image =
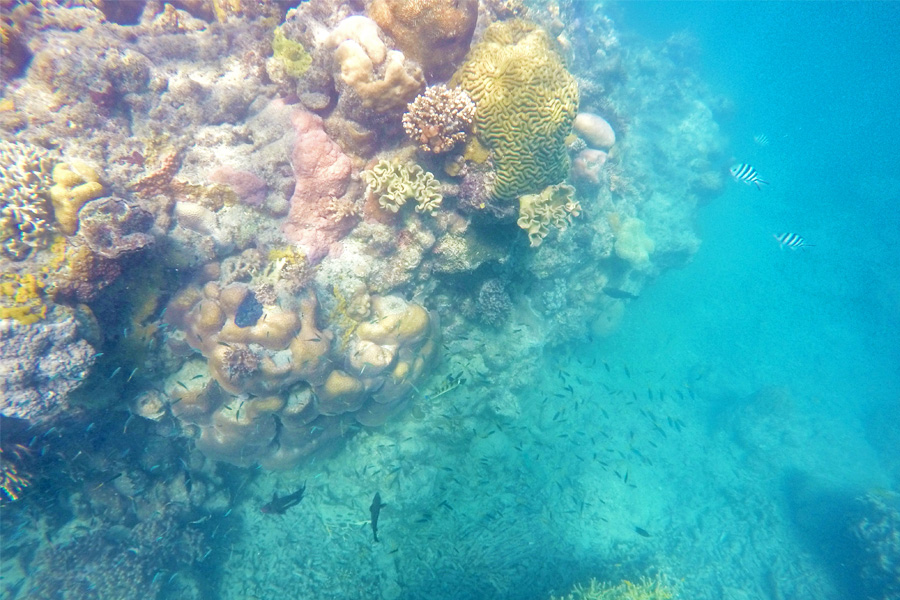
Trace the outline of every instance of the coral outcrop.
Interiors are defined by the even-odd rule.
[[[569,159],[564,140],[570,133],[578,105],[578,89],[575,81],[552,46],[548,34],[543,30],[519,20],[492,24],[485,32],[483,39],[472,48],[465,62],[454,75],[453,81],[470,95],[477,107],[475,123],[477,137],[490,151],[496,173],[492,191],[494,197],[510,202],[522,194],[536,193],[548,186],[559,183],[568,175]]]
[[[78,212],[86,202],[103,195],[104,189],[100,181],[99,175],[93,167],[81,161],[72,161],[65,163],[59,163],[54,166],[52,173],[52,180],[54,185],[49,189],[58,229],[66,235],[74,235],[78,228]]]
[[[295,111],[291,119],[296,138],[291,158],[296,181],[294,191],[290,201],[290,210],[284,225],[285,236],[305,252],[310,263],[316,263],[328,253],[329,247],[349,232],[353,224],[349,219],[334,220],[328,202],[347,193],[352,167],[350,159],[324,131],[322,119],[316,115],[303,111]]]
[[[53,160],[47,151],[31,144],[1,140],[0,145],[0,217],[0,252],[8,258],[18,261],[28,258],[33,251],[47,245],[52,235],[52,209],[49,193]]]
[[[81,327],[71,314],[58,321],[27,324],[8,319],[0,321],[0,414],[36,422],[50,419],[68,408],[67,396],[79,386],[88,375],[96,359],[96,351],[81,335]]]
[[[109,259],[115,259],[121,256],[144,248],[152,243],[155,238],[149,233],[154,221],[154,216],[149,212],[120,198],[109,197],[89,201],[79,212],[79,230],[91,250],[100,256]]]
[[[448,78],[458,63],[466,54],[474,32],[478,15],[478,0],[374,0],[370,5],[368,11],[371,18],[396,41],[402,51],[423,66],[427,79],[433,81]]]
[[[367,184],[366,194],[374,198],[383,210],[395,213],[410,200],[415,202],[415,211],[433,214],[443,201],[439,184],[432,173],[426,171],[416,164],[403,164],[396,162],[381,160],[371,168],[363,172],[363,178]]]
[[[630,217],[621,222],[614,220],[613,229],[616,235],[615,248],[616,255],[632,264],[636,268],[647,267],[650,263],[650,254],[654,251],[655,245],[652,239],[647,235],[644,221],[634,217]]]
[[[460,89],[450,89],[443,85],[438,85],[429,88],[411,103],[403,117],[402,124],[409,138],[418,145],[422,151],[434,153],[443,153],[450,150],[459,143],[466,140],[473,124],[476,108],[468,94]]]

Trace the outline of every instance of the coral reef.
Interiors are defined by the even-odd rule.
[[[376,200],[380,208],[396,214],[407,201],[415,200],[415,212],[433,214],[443,200],[439,185],[432,173],[425,171],[417,164],[408,165],[382,160],[363,173],[363,179],[367,183],[366,194]]]
[[[447,79],[467,52],[474,32],[478,15],[478,0],[374,0],[368,7],[369,16],[396,41],[402,51],[423,66],[428,81]]]
[[[400,111],[425,88],[425,81],[421,68],[399,51],[389,49],[381,38],[381,31],[375,21],[360,15],[353,15],[341,21],[328,36],[325,46],[333,50],[334,78],[339,94],[339,111],[359,121],[365,121],[367,112],[377,113],[388,113]]]
[[[409,105],[401,123],[409,138],[420,146],[423,151],[435,153],[448,152],[457,144],[466,140],[475,116],[475,105],[467,93],[458,89],[450,89],[443,85],[429,87]]]
[[[81,161],[71,161],[67,163],[59,163],[54,166],[52,173],[52,180],[54,185],[50,188],[50,195],[58,228],[63,233],[67,235],[74,235],[78,228],[78,212],[86,202],[103,195],[104,189],[99,180],[99,176],[95,169]]]
[[[485,31],[482,41],[473,47],[465,62],[454,75],[453,81],[470,95],[477,107],[475,123],[477,136],[490,151],[496,173],[492,194],[498,199],[510,201],[523,194],[535,193],[550,185],[559,183],[568,175],[569,159],[564,140],[570,133],[578,105],[578,91],[576,83],[551,45],[548,34],[541,29],[520,21],[494,23]]]
[[[291,120],[296,136],[294,148],[291,156],[296,181],[293,195],[290,201],[290,210],[284,226],[284,232],[287,239],[295,243],[306,255],[311,264],[315,264],[327,254],[331,246],[349,232],[353,223],[346,219],[336,221],[331,218],[328,200],[343,196],[348,190],[352,165],[350,160],[324,130],[321,118],[309,112],[295,111]]]
[[[538,194],[527,194],[519,197],[519,217],[516,223],[528,233],[529,240],[532,247],[539,246],[550,231],[550,226],[564,231],[571,222],[571,218],[579,216],[581,212],[580,204],[574,199],[574,188],[565,184],[549,186]]]
[[[676,587],[663,575],[659,574],[652,578],[643,577],[636,583],[627,580],[615,585],[604,583],[591,579],[587,585],[576,584],[570,593],[559,597],[551,595],[551,600],[670,600],[677,598],[678,592]]]
[[[654,251],[655,245],[652,239],[646,234],[644,221],[634,217],[630,217],[621,222],[614,220],[613,228],[616,236],[615,247],[616,255],[632,264],[636,268],[646,267],[650,262],[650,254]]]
[[[79,212],[79,231],[92,251],[102,257],[109,259],[115,259],[121,256],[144,248],[152,243],[154,238],[149,232],[155,220],[151,213],[120,198],[108,197],[88,202]]]
[[[616,138],[615,133],[611,126],[606,120],[599,116],[592,113],[584,112],[579,112],[576,116],[572,124],[574,132],[584,139],[589,147],[598,150],[608,150],[615,144]]]
[[[66,410],[68,396],[88,375],[96,359],[96,350],[82,337],[81,328],[73,314],[53,322],[43,321],[31,324],[20,323],[13,320],[0,320],[0,414],[32,421],[47,420]]]
[[[3,200],[0,206],[0,251],[4,256],[17,261],[24,260],[35,250],[46,246],[52,236],[52,209],[49,193],[53,160],[47,151],[31,144],[0,140],[0,196]]]
[[[867,597],[880,600],[891,600],[900,597],[900,494],[887,490],[871,492],[857,499],[854,518],[849,531],[856,542],[860,554],[859,567],[861,577],[867,593]]]

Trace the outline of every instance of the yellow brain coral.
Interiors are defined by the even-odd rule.
[[[568,173],[569,161],[564,140],[570,133],[578,105],[578,92],[576,83],[553,48],[546,31],[521,21],[494,23],[487,29],[481,42],[472,48],[465,62],[454,76],[453,83],[464,89],[476,103],[476,133],[481,142],[490,149],[496,173],[493,196],[501,200],[511,200],[523,194],[534,193],[563,180]]]

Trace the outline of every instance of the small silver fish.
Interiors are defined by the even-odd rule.
[[[781,234],[773,234],[773,236],[779,243],[782,249],[786,248],[795,249],[813,246],[806,243],[803,237],[794,233],[783,233]]]
[[[762,189],[760,185],[766,185],[769,183],[761,179],[758,172],[750,165],[746,163],[742,163],[733,166],[730,170],[732,177],[737,181],[745,183],[748,185],[755,184],[758,189]]]
[[[769,145],[770,141],[767,135],[762,133],[754,136],[753,141],[761,147],[765,147]]]

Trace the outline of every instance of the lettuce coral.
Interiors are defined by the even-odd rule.
[[[526,194],[519,198],[520,209],[517,224],[528,232],[531,247],[539,246],[548,233],[551,225],[556,228],[562,230],[567,228],[572,217],[580,216],[581,206],[573,197],[575,189],[566,184],[549,186],[538,194]]]
[[[494,23],[485,32],[483,40],[471,49],[466,61],[454,75],[453,82],[463,88],[473,99],[477,108],[475,123],[478,138],[490,150],[496,172],[492,193],[495,198],[510,201],[523,194],[534,193],[565,178],[569,169],[569,160],[564,141],[571,131],[578,105],[578,89],[574,78],[566,69],[561,58],[552,47],[547,33],[535,26],[519,21]]]
[[[416,203],[415,212],[427,212],[432,215],[442,202],[439,184],[432,173],[425,171],[417,164],[405,165],[399,163],[382,160],[363,173],[363,178],[367,184],[366,193],[374,195],[381,208],[396,214],[408,200],[414,200]]]

